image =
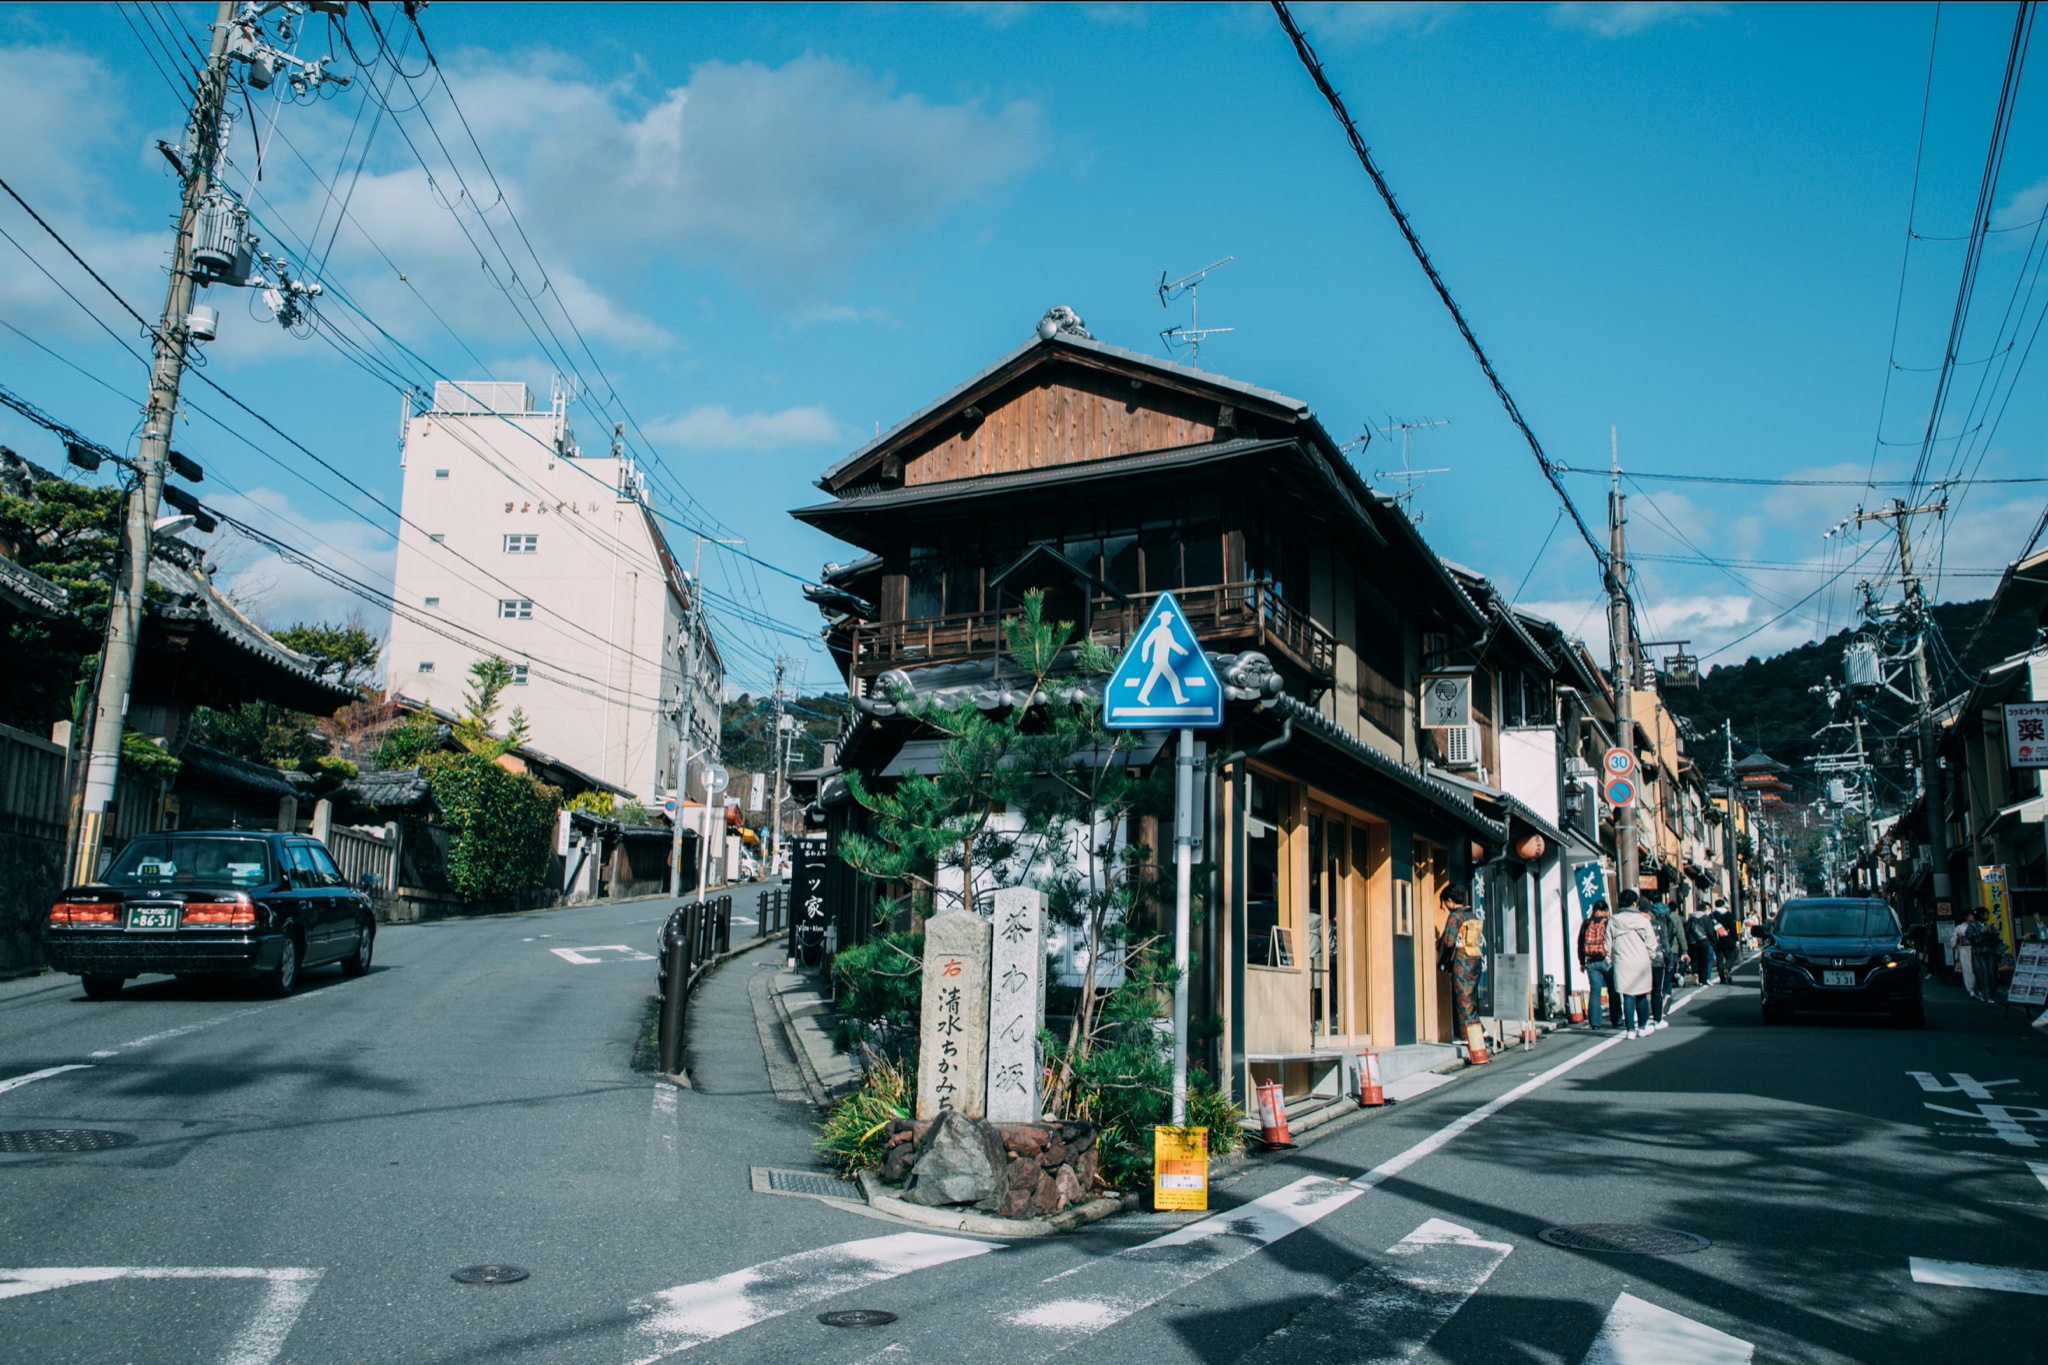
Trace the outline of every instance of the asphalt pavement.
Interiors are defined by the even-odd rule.
[[[114,1131],[135,1140],[106,1150],[0,1156],[0,1360],[180,1362],[793,1360],[1642,1362],[2040,1360],[2048,1272],[2048,1038],[1935,984],[1924,1031],[1853,1019],[1762,1025],[1752,979],[1687,994],[1669,1028],[1637,1042],[1570,1030],[1254,1167],[1213,1194],[1213,1216],[1121,1215],[1073,1236],[1011,1241],[918,1231],[820,1201],[753,1192],[751,1167],[810,1168],[811,1109],[795,1099],[758,977],[778,962],[774,946],[730,960],[704,981],[692,1010],[689,1091],[634,1070],[664,902],[385,928],[369,977],[318,971],[286,1002],[151,977],[108,1004],[87,1003],[71,977],[0,983],[0,1130]],[[1554,1246],[1545,1231],[1614,1224],[1672,1243],[1662,1255]],[[458,1284],[457,1268],[503,1262],[532,1272],[517,1284]],[[882,1325],[829,1327],[818,1316],[853,1307],[897,1315]]]

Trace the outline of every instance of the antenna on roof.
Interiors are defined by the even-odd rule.
[[[1409,513],[1413,522],[1418,525],[1426,520],[1426,513],[1410,513],[1410,505],[1420,490],[1422,480],[1431,474],[1449,472],[1449,468],[1414,469],[1410,464],[1409,447],[1411,431],[1452,424],[1448,419],[1433,419],[1397,423],[1389,416],[1387,425],[1378,430],[1390,439],[1397,430],[1401,435],[1402,467],[1398,470],[1376,470],[1371,477],[1377,479],[1399,479],[1403,486],[1393,494],[1404,513]]]
[[[1202,341],[1208,336],[1235,331],[1228,327],[1203,329],[1199,327],[1198,310],[1198,288],[1209,273],[1234,260],[1234,256],[1227,256],[1177,280],[1168,281],[1163,270],[1156,290],[1163,309],[1170,301],[1185,295],[1190,302],[1190,320],[1186,327],[1174,325],[1159,334],[1170,356],[1179,347],[1186,347],[1190,365],[1199,367],[1199,354]]]

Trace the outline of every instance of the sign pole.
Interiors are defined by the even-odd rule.
[[[1175,828],[1176,859],[1175,954],[1176,979],[1173,998],[1172,1122],[1175,1127],[1186,1127],[1189,1041],[1189,948],[1191,933],[1191,898],[1195,751],[1194,730],[1183,727],[1178,733]]]

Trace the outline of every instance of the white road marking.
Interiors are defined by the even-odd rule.
[[[2026,1164],[2044,1187],[2048,1189],[2048,1162],[2040,1162],[2030,1161]]]
[[[94,1059],[111,1058],[124,1051],[214,1028],[233,1020],[314,997],[307,994],[296,994],[285,999],[243,1009],[202,1021],[162,1031],[123,1043],[114,1048],[95,1051],[87,1054]]]
[[[1585,1358],[1583,1365],[1748,1365],[1755,1353],[1753,1344],[1624,1292],[1617,1298]]]
[[[0,1270],[0,1300],[83,1284],[123,1279],[168,1280],[188,1279],[265,1280],[265,1297],[255,1316],[230,1343],[221,1365],[266,1365],[275,1360],[324,1272],[316,1268],[196,1267],[47,1267]]]
[[[710,1280],[676,1286],[655,1295],[656,1311],[637,1327],[639,1334],[656,1338],[653,1353],[635,1356],[636,1365],[645,1365],[788,1312],[897,1276],[1000,1249],[999,1245],[924,1233],[906,1233],[843,1243],[765,1262]]]
[[[1909,1257],[1910,1275],[1916,1283],[2048,1296],[2048,1271],[2016,1267],[2006,1267]]]
[[[679,1196],[678,1172],[680,1168],[677,1123],[677,1088],[664,1080],[653,1085],[648,1132],[643,1157],[642,1190],[651,1190],[654,1200],[673,1203]]]
[[[1947,1125],[1968,1136],[1986,1136],[1995,1137],[2013,1146],[2032,1149],[2042,1144],[2023,1127],[2028,1123],[2048,1123],[2048,1108],[1979,1104],[1974,1111],[1924,1102],[1924,1107],[1939,1112],[1980,1120],[1986,1127],[1981,1130],[1975,1125]]]
[[[1989,1081],[1978,1081],[1967,1074],[1950,1073],[1953,1085],[1941,1085],[1933,1073],[1910,1071],[1906,1074],[1914,1079],[1925,1093],[1961,1093],[1972,1099],[1987,1100],[1996,1098],[1990,1087],[2018,1084],[2018,1078]]]
[[[1388,1261],[1370,1261],[1323,1298],[1278,1329],[1244,1357],[1240,1365],[1274,1365],[1303,1360],[1345,1360],[1367,1365],[1403,1365],[1413,1359],[1486,1281],[1513,1249],[1509,1244],[1481,1239],[1474,1231],[1433,1217],[1385,1252]]]
[[[4,1093],[39,1080],[60,1074],[81,1069],[91,1069],[89,1064],[67,1064],[46,1068],[0,1081],[0,1093]]]
[[[550,952],[573,964],[582,965],[595,965],[605,962],[653,961],[655,957],[624,945],[603,945],[578,948],[550,948]],[[617,953],[623,955],[617,958],[599,958],[584,956],[590,953]]]

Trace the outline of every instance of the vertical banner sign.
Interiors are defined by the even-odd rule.
[[[917,1118],[930,1119],[946,1108],[976,1119],[985,1116],[985,1088],[988,1046],[991,926],[977,914],[956,909],[926,921],[922,981]]]
[[[2013,953],[2015,944],[2007,894],[2007,871],[2004,865],[1979,866],[1979,875],[1983,908],[1987,910],[1990,924],[1998,933],[2004,946],[2004,953],[2009,956]]]
[[[790,955],[801,967],[816,968],[822,964],[828,916],[826,904],[827,870],[826,840],[822,837],[808,837],[794,841],[791,900],[791,940]]]
[[[1155,1128],[1155,1176],[1154,1209],[1207,1211],[1208,1129],[1203,1127],[1173,1127],[1162,1125]]]
[[[1589,862],[1576,866],[1572,873],[1581,916],[1589,917],[1595,902],[1606,898],[1605,875],[1602,864]]]
[[[2003,708],[2008,749],[2008,766],[2017,769],[2048,769],[2048,700],[2023,703],[2006,703]]]
[[[750,779],[747,810],[756,813],[764,811],[766,807],[765,802],[766,776],[761,773],[754,773]]]
[[[1041,892],[1020,887],[995,891],[990,972],[989,1040],[987,1070],[987,1118],[993,1122],[1025,1123],[1038,1121],[1041,1074],[1039,1034],[1043,1018],[1043,976],[1045,957]]]

